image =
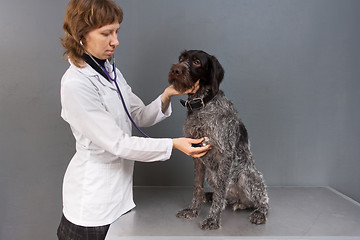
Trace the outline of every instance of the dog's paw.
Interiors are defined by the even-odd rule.
[[[233,204],[233,211],[242,210],[244,210],[248,208],[245,204],[238,203],[234,203],[236,204]]]
[[[176,216],[179,218],[183,218],[190,219],[196,218],[198,216],[199,212],[198,210],[189,208],[185,208],[185,209],[179,211]]]
[[[249,219],[251,223],[256,224],[262,224],[266,223],[266,215],[264,213],[257,210],[256,210],[254,211],[250,214],[250,215]]]
[[[218,219],[211,217],[210,218],[206,218],[205,221],[204,219],[200,225],[201,229],[208,230],[215,230],[220,228],[220,224],[219,219]]]

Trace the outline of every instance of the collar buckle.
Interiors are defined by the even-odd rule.
[[[200,101],[201,105],[200,108],[204,108],[205,106],[205,104],[203,98],[194,98],[193,101]]]
[[[192,111],[192,108],[190,103],[188,99],[187,101],[186,99],[185,104],[184,106],[189,110],[187,111]]]

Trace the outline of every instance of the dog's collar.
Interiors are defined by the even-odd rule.
[[[190,100],[184,100],[180,99],[180,103],[185,107],[186,107],[188,111],[193,111],[191,110],[199,109],[205,107],[206,104],[212,100],[215,96],[211,90],[205,97],[201,98],[197,98]]]

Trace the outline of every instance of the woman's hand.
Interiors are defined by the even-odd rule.
[[[167,87],[161,96],[162,108],[162,112],[164,113],[168,107],[171,100],[171,97],[177,95],[183,95],[187,94],[196,93],[198,90],[200,86],[199,83],[200,80],[198,80],[193,87],[194,88],[188,89],[188,90],[184,92],[180,92],[176,90],[172,85],[168,87]]]
[[[173,140],[173,148],[177,149],[181,151],[190,156],[197,158],[204,156],[211,148],[210,144],[202,147],[193,147],[192,144],[200,144],[203,140],[204,142],[205,138],[198,139],[184,138],[176,138],[174,139]]]
[[[171,85],[165,89],[164,94],[169,96],[170,97],[177,95],[181,95],[190,94],[196,93],[199,89],[200,85],[199,84],[200,80],[198,80],[191,89],[189,89],[184,92],[180,92],[175,89],[173,85]]]

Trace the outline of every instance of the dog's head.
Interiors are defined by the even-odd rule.
[[[220,63],[215,57],[210,55],[203,51],[199,50],[186,50],[181,53],[179,58],[179,62],[173,65],[170,70],[168,78],[169,83],[173,85],[176,90],[180,92],[184,92],[189,89],[191,89],[198,80],[200,80],[200,89],[211,89],[215,95],[219,90],[219,86],[224,76],[224,71]]]

